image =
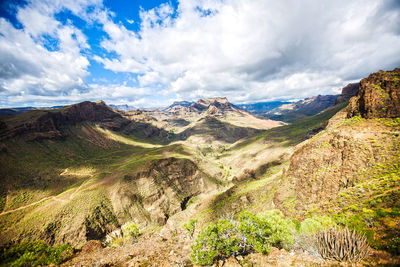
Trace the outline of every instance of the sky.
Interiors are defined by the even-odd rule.
[[[0,107],[47,106],[65,105],[88,100],[92,101],[103,100],[109,104],[127,104],[138,108],[167,106],[174,101],[185,100],[191,101],[208,97],[226,97],[233,103],[251,103],[265,101],[300,99],[321,94],[337,94],[345,84],[357,81],[380,69],[390,70],[400,66],[400,0],[332,0],[328,1],[312,0],[297,1],[293,0],[129,0],[0,0]]]

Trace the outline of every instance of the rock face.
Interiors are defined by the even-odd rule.
[[[185,209],[188,202],[191,198],[200,194],[216,188],[215,183],[208,179],[206,175],[200,171],[194,163],[187,159],[167,158],[165,159],[154,160],[143,166],[143,170],[124,176],[122,184],[114,189],[111,193],[111,198],[116,215],[121,220],[133,220],[142,225],[150,223],[155,223],[159,225],[164,225],[171,216]]]
[[[369,174],[377,166],[395,160],[399,150],[399,138],[394,135],[385,134],[383,129],[378,128],[371,132],[365,131],[365,127],[339,126],[346,118],[346,113],[342,111],[333,117],[327,129],[299,146],[290,159],[290,166],[283,178],[282,183],[275,194],[274,202],[283,212],[290,213],[302,217],[308,211],[315,209],[322,209],[326,205],[335,201],[341,191],[353,186],[357,183],[370,178]],[[370,128],[374,127],[374,121]]]
[[[381,71],[372,74],[367,78],[360,81],[360,88],[357,96],[351,99],[349,106],[348,117],[356,116],[360,116],[364,118],[394,118],[400,116],[400,68],[397,68],[392,71]]]
[[[343,102],[347,101],[352,97],[357,95],[359,89],[360,83],[351,83],[342,88],[342,90],[341,95],[338,96],[335,102],[335,104],[343,103]]]

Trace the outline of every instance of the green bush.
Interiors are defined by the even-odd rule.
[[[239,251],[240,247],[240,240],[237,229],[233,222],[227,219],[221,219],[216,223],[211,223],[204,229],[200,233],[191,246],[192,250],[191,258],[194,263],[202,265],[212,264],[215,260],[227,258],[235,255]]]
[[[281,212],[275,210],[258,215],[247,212],[243,212],[235,219],[230,219],[224,218],[219,220],[215,223],[210,223],[207,227],[202,230],[192,244],[192,250],[191,259],[196,264],[204,265],[211,264],[217,260],[221,259],[225,259],[231,256],[235,256],[257,251],[265,254],[269,252],[271,245],[287,248],[293,245],[294,240],[292,236],[295,230],[295,225],[291,221],[284,218]]]
[[[287,218],[285,218],[281,211],[277,210],[270,210],[258,215],[263,218],[265,224],[267,224],[270,229],[271,233],[271,244],[277,247],[287,249],[291,248],[294,242],[293,236],[296,231],[296,227],[295,223],[291,220]]]
[[[139,225],[133,222],[128,222],[128,223],[123,224],[121,228],[124,238],[128,239],[132,238],[133,239],[137,239],[140,235],[140,230]]]
[[[312,234],[318,231],[319,230],[330,227],[335,225],[335,224],[334,220],[330,217],[325,215],[321,216],[313,216],[312,218],[308,218],[302,221],[300,224],[299,232],[302,234]]]
[[[191,238],[193,237],[195,230],[196,225],[198,221],[197,219],[190,219],[188,223],[184,224],[184,227],[185,229],[188,233]]]
[[[33,266],[55,264],[60,264],[65,261],[72,257],[72,250],[69,244],[59,246],[55,246],[51,247],[41,241],[30,241],[28,242],[24,242],[19,244],[15,244],[7,248],[2,250],[0,256],[0,265],[19,266]]]

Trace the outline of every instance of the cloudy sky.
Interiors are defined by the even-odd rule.
[[[0,107],[25,106],[48,106],[68,104],[88,100],[104,100],[108,103],[133,105],[137,107],[153,107],[166,105],[176,100],[193,100],[206,97],[226,96],[232,103],[244,103],[273,100],[292,100],[320,94],[337,94],[343,85],[360,79],[380,69],[392,69],[400,66],[400,0],[332,0],[328,1],[312,0],[180,0],[176,1],[146,0],[119,1],[115,0],[1,0],[0,5]]]

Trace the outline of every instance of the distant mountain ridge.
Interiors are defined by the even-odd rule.
[[[134,110],[135,110],[137,109],[133,106],[125,104],[116,105],[112,104],[109,104],[109,106],[117,110],[126,112]]]
[[[235,106],[245,110],[254,114],[261,115],[265,114],[265,112],[269,111],[282,105],[286,104],[290,104],[292,102],[284,101],[270,101],[266,102],[258,102],[246,104],[236,104]]]

